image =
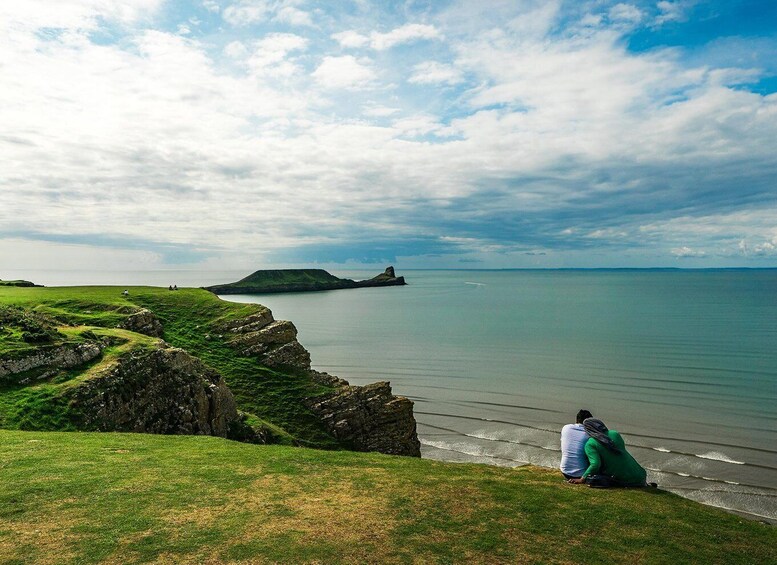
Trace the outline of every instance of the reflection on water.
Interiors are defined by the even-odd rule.
[[[409,286],[302,294],[225,297],[231,300],[260,302],[272,308],[277,318],[293,320],[300,332],[300,340],[311,352],[314,366],[360,384],[382,379],[391,381],[394,391],[414,399],[424,457],[448,460],[484,462],[497,465],[537,464],[556,467],[559,458],[558,431],[583,406],[625,435],[628,446],[656,482],[689,498],[771,519],[777,517],[777,271],[412,271],[405,273]],[[341,277],[362,278],[369,273],[337,273]]]

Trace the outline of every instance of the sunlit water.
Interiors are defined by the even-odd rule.
[[[623,434],[630,452],[649,470],[649,479],[688,498],[774,521],[777,515],[777,270],[755,271],[404,271],[409,286],[324,292],[223,297],[230,300],[265,303],[279,319],[291,319],[299,329],[300,341],[311,351],[314,367],[347,378],[353,385],[389,379],[395,392],[413,399],[424,457],[512,466],[528,462],[555,468],[560,460],[558,431],[583,407]],[[3,273],[3,278],[22,277],[46,284],[144,284],[197,286],[237,280],[247,273],[175,271],[123,273],[49,272]],[[334,272],[355,279],[368,278],[373,272]]]

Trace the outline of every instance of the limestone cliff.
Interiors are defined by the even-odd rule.
[[[415,420],[413,414],[413,403],[405,397],[394,396],[388,382],[379,382],[363,386],[342,386],[332,393],[309,399],[309,408],[321,418],[327,428],[336,438],[358,451],[375,451],[388,454],[416,456],[420,458],[420,443],[417,436]]]
[[[147,309],[142,308],[130,314],[118,327],[125,329],[153,337],[162,337],[163,333],[163,326],[154,313]]]
[[[325,427],[337,440],[357,451],[375,451],[394,455],[420,456],[420,445],[417,435],[412,402],[406,398],[393,395],[388,382],[380,382],[365,386],[350,386],[347,381],[335,376],[312,370],[310,354],[297,340],[297,330],[291,322],[274,320],[270,309],[264,308],[251,316],[223,324],[218,330],[225,333],[224,339],[242,355],[257,357],[263,364],[276,368],[303,372],[316,382],[334,389],[331,393],[309,398],[306,405],[323,423]]]
[[[0,381],[13,381],[19,384],[25,384],[32,380],[42,380],[63,369],[69,369],[83,365],[96,358],[101,354],[104,344],[97,342],[87,342],[78,344],[66,344],[54,346],[41,346],[15,358],[0,358]]]
[[[132,352],[103,374],[87,380],[77,388],[74,395],[74,402],[83,417],[86,428],[104,431],[121,431],[166,434],[199,434],[226,437],[231,423],[239,419],[233,395],[220,375],[183,350],[167,347],[158,350]]]

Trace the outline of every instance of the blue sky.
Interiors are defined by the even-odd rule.
[[[45,268],[246,268],[315,265],[336,267],[395,263],[399,268],[644,267],[777,266],[777,3],[770,1],[490,1],[331,2],[298,0],[29,0],[0,7],[0,271]]]

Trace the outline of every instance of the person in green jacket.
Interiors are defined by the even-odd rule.
[[[646,487],[646,472],[628,452],[625,447],[624,441],[617,431],[608,429],[602,421],[594,418],[588,418],[583,421],[583,426],[589,438],[586,442],[584,449],[590,465],[579,479],[569,479],[569,483],[578,484],[585,483],[587,478],[596,475],[605,475],[612,481],[613,486],[636,487]]]

